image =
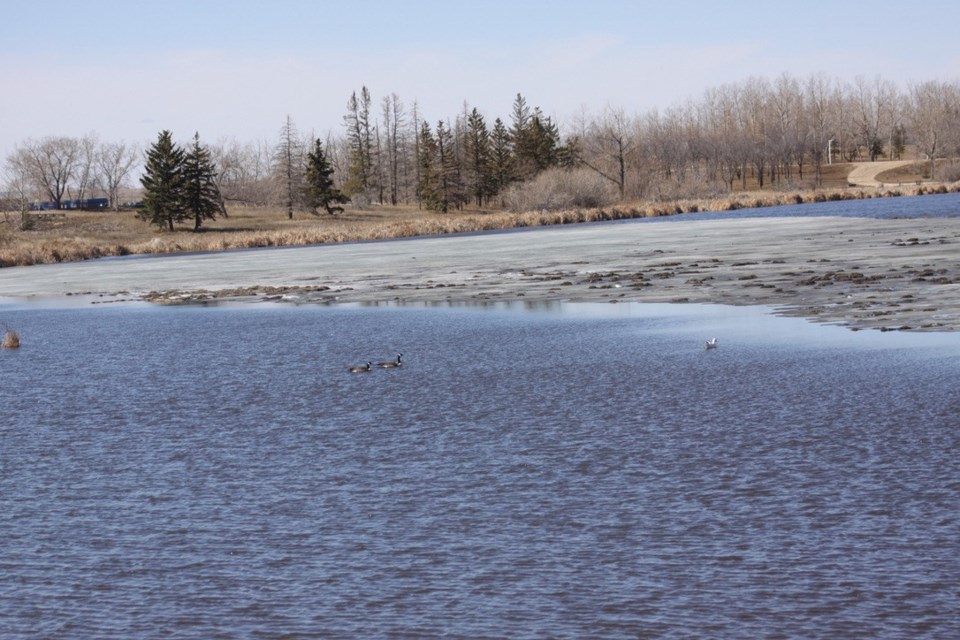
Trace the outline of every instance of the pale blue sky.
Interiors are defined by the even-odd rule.
[[[367,84],[376,102],[394,92],[409,106],[416,100],[429,120],[451,117],[467,102],[492,118],[507,115],[517,91],[563,124],[584,110],[595,114],[609,104],[636,113],[698,97],[707,88],[756,76],[772,79],[784,72],[803,78],[818,71],[843,80],[879,75],[906,87],[911,81],[960,79],[960,49],[955,32],[960,21],[960,4],[954,0],[928,0],[910,8],[903,0],[770,2],[568,0],[461,3],[420,0],[329,2],[299,0],[77,1],[6,1],[0,26],[0,154],[25,138],[97,132],[104,141],[151,142],[160,129],[170,129],[183,141],[199,130],[202,139],[273,140],[288,113],[303,132],[339,131],[349,93]]]

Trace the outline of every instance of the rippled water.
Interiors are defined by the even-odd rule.
[[[643,223],[651,222],[755,218],[784,217],[848,217],[882,219],[907,218],[954,218],[960,216],[960,193],[918,195],[917,196],[881,197],[871,199],[834,201],[755,208],[748,208],[722,212],[684,213],[680,215],[637,220]],[[743,204],[750,204],[748,199]]]
[[[0,307],[0,319],[20,330],[23,348],[0,353],[0,637],[7,638],[690,638],[960,638],[960,392],[960,343],[955,336],[855,332],[764,315],[756,309],[646,305],[563,305],[532,313],[512,309],[180,308],[117,305],[113,308]],[[403,351],[403,368],[351,375],[347,366],[391,357]],[[719,335],[720,349],[706,351],[701,342]]]

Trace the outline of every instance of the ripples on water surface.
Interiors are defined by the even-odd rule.
[[[960,638],[960,453],[958,439],[960,350],[955,336],[854,332],[761,315],[756,309],[608,305],[568,307],[567,313],[437,309],[197,308],[4,309],[3,320],[21,332],[23,348],[0,353],[0,532],[0,637],[9,638],[257,637],[644,638],[649,637]],[[404,351],[404,368],[351,376],[346,366],[390,357]],[[721,348],[705,352],[702,340],[718,334]]]
[[[907,218],[954,218],[960,216],[960,193],[918,195],[917,196],[881,197],[870,199],[833,201],[754,208],[745,208],[732,211],[719,212],[685,213],[681,215],[641,219],[640,222],[687,221],[705,219],[715,220],[727,219],[785,217],[847,217],[884,219]]]

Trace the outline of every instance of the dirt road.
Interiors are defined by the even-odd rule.
[[[878,162],[866,162],[856,164],[852,171],[848,176],[848,182],[851,186],[872,187],[883,187],[884,183],[878,180],[877,176],[884,172],[904,166],[915,164],[915,161],[882,161]]]

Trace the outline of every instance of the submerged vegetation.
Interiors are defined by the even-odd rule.
[[[11,329],[6,329],[3,338],[2,342],[0,342],[0,348],[9,349],[16,349],[20,347],[20,338],[17,332]]]

